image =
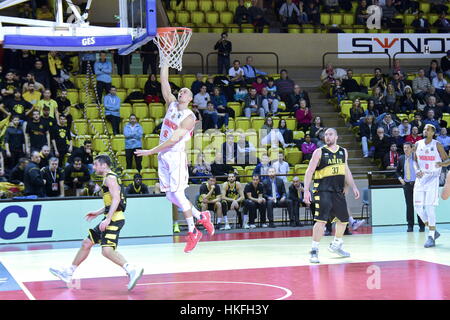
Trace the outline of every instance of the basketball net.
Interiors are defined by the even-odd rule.
[[[166,66],[182,71],[182,58],[184,51],[188,44],[192,34],[192,29],[188,28],[158,28],[158,32],[153,41],[157,46],[159,50],[160,57],[160,61],[159,68]]]

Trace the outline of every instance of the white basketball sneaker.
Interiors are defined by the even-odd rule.
[[[71,283],[73,275],[67,269],[63,269],[49,268],[50,273],[51,273],[58,278],[68,284]]]
[[[135,268],[131,270],[128,274],[129,278],[128,289],[130,291],[134,288],[136,284],[139,279],[143,274],[144,270],[142,267],[135,267]]]

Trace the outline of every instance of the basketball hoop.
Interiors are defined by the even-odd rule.
[[[192,34],[192,29],[188,28],[178,27],[168,27],[164,28],[157,28],[157,34],[153,40],[157,46],[159,50],[160,56],[160,67],[167,66],[176,69],[181,72],[182,68],[182,58],[184,51],[188,44]]]

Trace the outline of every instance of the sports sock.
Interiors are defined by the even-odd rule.
[[[353,225],[354,221],[355,222],[354,218],[350,216],[349,219],[349,224],[352,225]]]
[[[244,225],[248,223],[248,215],[244,215],[243,217],[243,221]]]
[[[190,218],[186,218],[186,219],[188,226],[188,230],[189,232],[193,232],[195,228],[194,220],[193,217],[188,217]]]
[[[312,241],[312,249],[318,249],[319,245],[319,243],[320,242]]]
[[[200,212],[201,211],[197,210],[193,205],[192,208],[192,212],[193,216],[197,219],[201,219]]]
[[[123,265],[123,269],[128,273],[132,272],[130,271],[133,270],[132,265],[128,263],[126,263]]]
[[[343,240],[344,239],[340,238],[335,237],[333,241],[333,243],[335,246],[339,246],[343,244]]]
[[[435,230],[429,230],[429,236],[431,236],[434,240],[435,234]]]
[[[220,224],[222,220],[221,216],[220,218],[219,216],[217,219],[217,224]]]
[[[72,266],[68,268],[67,271],[68,273],[72,275],[76,269],[78,267],[75,265],[70,265]]]
[[[227,216],[222,217],[224,218],[224,223],[227,224],[228,224],[228,220]]]

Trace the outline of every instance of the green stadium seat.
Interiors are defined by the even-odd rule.
[[[343,24],[346,25],[351,26],[355,24],[355,15],[353,14],[347,14],[347,13],[343,15]]]
[[[220,12],[220,23],[223,23],[225,25],[229,25],[233,23],[233,13],[228,11],[223,11],[225,12]]]
[[[139,122],[143,129],[143,133],[146,135],[148,134],[152,134],[155,128],[155,123],[154,119],[150,118],[146,119],[141,119]]]
[[[137,80],[135,75],[123,75],[122,78],[123,88],[126,89],[135,89],[137,85]]]
[[[72,123],[72,132],[79,136],[89,135],[88,130],[88,126],[87,121],[83,119],[78,119],[80,120],[74,120]]]
[[[205,22],[205,13],[201,11],[195,11],[191,12],[191,22],[197,25],[201,24]]]
[[[210,27],[211,33],[216,33],[220,34],[224,32],[225,32],[226,29],[224,24],[219,23],[217,24],[211,25],[211,29]]]
[[[176,20],[179,25],[186,25],[189,21],[190,23],[190,15],[188,11],[177,11],[176,14]]]
[[[212,10],[213,6],[213,4],[211,0],[199,0],[199,10],[204,11],[202,12],[207,12]]]
[[[207,12],[206,13],[206,23],[210,24],[211,25],[215,25],[219,23],[219,13],[215,11],[209,11]]]
[[[288,33],[297,33],[295,34],[301,33],[301,29],[299,25],[294,24],[290,24],[289,26],[288,24]]]
[[[112,80],[111,85],[117,88],[122,88],[122,79],[120,75],[112,75]]]
[[[150,117],[156,120],[157,119],[163,118],[165,114],[165,106],[161,103],[150,103],[149,106],[149,113]]]
[[[195,32],[202,33],[209,33],[210,31],[209,27],[211,26],[207,23],[199,23],[201,24],[197,24],[197,31]]]
[[[171,0],[170,3],[170,8],[175,11],[178,11],[183,10],[184,6],[184,1]],[[181,2],[178,4],[177,6],[177,2]]]
[[[120,107],[120,117],[123,119],[128,119],[129,117],[132,113],[132,108],[131,104],[127,103],[122,103]]]
[[[334,13],[336,14],[331,14],[331,18],[330,22],[331,24],[335,24],[339,26],[342,24],[343,24],[343,16],[344,15],[340,14]]]
[[[148,118],[149,114],[149,109],[147,104],[145,103],[134,103],[132,107],[133,112],[136,116],[139,119],[143,119]]]
[[[116,135],[113,137],[111,142],[113,151],[115,152],[119,152],[125,150],[125,136],[120,134],[121,135]]]
[[[227,10],[227,1],[223,0],[214,0],[213,2],[212,0],[213,6],[215,11],[222,12]]]
[[[320,23],[324,25],[330,25],[331,17],[331,15],[327,13],[321,13],[320,16]]]
[[[198,10],[198,4],[197,0],[185,0],[184,9],[188,11],[194,11]]]

